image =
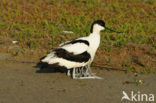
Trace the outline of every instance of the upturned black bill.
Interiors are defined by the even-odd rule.
[[[104,28],[108,30],[110,30],[108,31],[119,33],[124,33],[122,32],[116,31],[111,29],[107,27]]]

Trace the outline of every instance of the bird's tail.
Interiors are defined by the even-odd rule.
[[[44,62],[40,61],[40,62],[36,64],[36,68],[37,66],[38,68],[43,69],[48,68],[48,66],[49,66],[47,62]]]

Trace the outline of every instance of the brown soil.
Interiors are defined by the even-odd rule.
[[[102,49],[99,49],[96,54],[94,62],[95,65],[99,65],[107,67],[119,68],[122,69],[135,68],[135,71],[141,72],[141,71],[150,69],[151,70],[155,71],[156,69],[156,49],[150,45],[144,44],[139,44],[141,45],[130,43],[121,48],[114,48],[109,52],[106,51]],[[27,48],[23,48],[17,44],[13,44],[7,37],[7,39],[3,38],[0,42],[1,53],[8,53],[15,59],[22,59],[23,57],[23,60],[38,62],[40,58],[44,56],[49,52],[51,51],[48,47],[42,48],[36,48],[31,49]],[[123,66],[126,65],[128,66]]]

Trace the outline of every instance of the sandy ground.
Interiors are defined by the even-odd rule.
[[[104,78],[100,80],[74,80],[69,77],[66,76],[66,73],[39,73],[35,72],[40,68],[35,68],[33,67],[37,64],[31,63],[22,63],[12,62],[4,60],[5,56],[1,55],[0,64],[0,103],[120,103],[121,101],[122,96],[123,96],[122,91],[124,91],[129,94],[130,94],[131,91],[143,93],[151,94],[151,93],[156,95],[156,76],[155,74],[143,75],[139,75],[142,81],[143,79],[144,81],[143,85],[138,86],[135,84],[122,84],[126,81],[133,81],[137,78],[131,73],[125,74],[124,72],[114,71],[109,71],[91,68],[100,76]],[[121,102],[125,103],[127,103],[130,101],[124,100]],[[143,103],[145,102],[140,102]]]

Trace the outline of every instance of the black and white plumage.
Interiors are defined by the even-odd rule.
[[[69,76],[70,75],[70,71],[73,70],[72,75],[73,79],[78,79],[95,78],[100,78],[96,76],[92,73],[90,69],[90,66],[94,58],[96,52],[99,46],[100,42],[100,31],[104,30],[105,29],[105,25],[104,21],[100,20],[96,20],[98,21],[94,21],[91,27],[90,34],[90,35],[86,37],[82,37],[71,41],[68,41],[59,45],[58,47],[52,50],[53,51],[41,60],[42,63],[46,63],[50,65],[55,65],[67,68],[68,70],[68,71],[67,75]]]

